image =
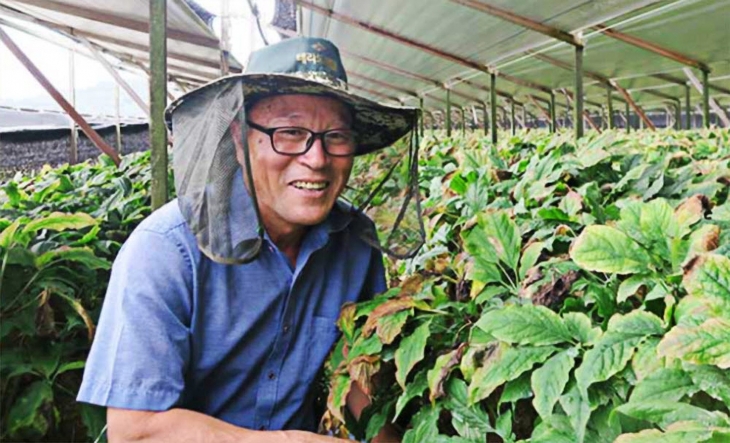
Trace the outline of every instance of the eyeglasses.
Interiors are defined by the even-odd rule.
[[[248,120],[246,121],[248,126],[266,134],[270,137],[272,146],[275,152],[282,155],[293,156],[303,155],[313,146],[314,142],[317,138],[321,138],[324,151],[328,154],[334,157],[345,157],[354,156],[356,149],[356,139],[355,134],[352,130],[346,129],[334,129],[322,132],[315,132],[305,128],[297,127],[284,127],[266,128]]]

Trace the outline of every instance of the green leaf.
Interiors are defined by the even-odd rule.
[[[43,413],[43,405],[47,403],[52,403],[53,399],[53,392],[50,384],[45,381],[36,381],[26,388],[16,399],[11,407],[7,417],[7,429],[8,435],[12,438],[16,438],[22,436],[32,436],[36,438],[44,436],[51,425]]]
[[[662,368],[657,371],[647,376],[639,382],[632,393],[629,402],[634,403],[645,401],[657,401],[676,402],[688,395],[694,394],[697,390],[690,376],[684,370],[673,368]]]
[[[488,242],[492,245],[498,259],[508,265],[510,269],[517,270],[521,247],[521,237],[517,226],[514,221],[510,219],[506,212],[499,211],[482,215],[479,220],[479,227],[483,230]]]
[[[75,362],[71,362],[65,363],[60,365],[56,372],[55,376],[57,376],[68,371],[80,369],[83,369],[85,366],[85,361],[73,361]]]
[[[96,442],[101,442],[105,443],[107,441],[104,435],[106,424],[106,408],[85,403],[78,403],[79,411],[82,420],[87,430],[87,441]]]
[[[608,332],[595,344],[595,347],[587,351],[584,355],[581,365],[576,369],[575,374],[576,380],[582,393],[586,396],[588,387],[594,383],[607,380],[614,375],[623,369],[632,356],[636,346],[642,341],[644,337],[626,333]]]
[[[374,355],[380,353],[382,350],[383,345],[380,340],[376,335],[372,335],[366,338],[360,334],[355,341],[355,342],[350,350],[347,357],[349,362],[362,355]]]
[[[682,421],[695,421],[703,424],[707,426],[728,426],[728,417],[724,414],[714,411],[709,411],[699,407],[684,403],[673,403],[665,401],[643,401],[636,403],[629,403],[619,406],[615,411],[636,419],[643,420],[656,424],[662,429],[666,429],[670,424]]]
[[[89,215],[84,213],[67,214],[55,212],[45,217],[31,222],[24,227],[23,232],[29,234],[37,232],[38,230],[45,229],[56,231],[61,231],[69,229],[77,230],[96,225],[97,221]]]
[[[102,269],[107,270],[111,268],[110,262],[105,259],[97,257],[90,248],[71,248],[64,246],[44,253],[36,258],[36,266],[40,268],[47,266],[51,262],[66,260],[67,261],[72,261],[83,264],[90,269]]]
[[[533,432],[529,443],[576,443],[576,437],[567,416],[561,414],[557,414],[552,416],[550,421],[544,421],[537,425]]]
[[[413,427],[406,432],[403,437],[402,443],[418,443],[434,441],[438,434],[438,420],[440,412],[440,406],[433,406],[429,405],[422,409],[412,420]]]
[[[405,389],[406,381],[408,375],[413,367],[424,358],[424,353],[426,345],[430,332],[430,321],[427,321],[420,326],[410,335],[402,340],[398,348],[395,352],[396,375],[396,379],[400,386]]]
[[[577,386],[573,386],[566,394],[560,396],[559,401],[571,424],[575,433],[577,443],[583,443],[585,438],[586,429],[591,412],[590,406],[587,399],[582,396]]]
[[[698,388],[714,398],[726,404],[730,404],[730,374],[726,371],[713,366],[705,365],[685,365],[691,378],[693,382]]]
[[[586,314],[578,312],[571,312],[563,315],[564,323],[569,333],[575,340],[584,345],[590,345],[600,338],[603,332],[599,327],[592,327],[591,319]]]
[[[519,348],[510,348],[505,351],[495,359],[490,361],[484,366],[480,368],[474,373],[469,389],[469,403],[475,403],[487,397],[499,386],[509,381],[517,378],[523,373],[530,370],[534,365],[542,363],[550,357],[557,349],[553,347],[523,347]]]
[[[367,423],[365,434],[365,438],[369,441],[376,436],[385,425],[388,421],[389,416],[392,414],[394,401],[389,402],[370,417]]]
[[[20,220],[17,220],[4,229],[0,234],[0,247],[4,248],[8,248],[15,242],[16,234],[20,225]]]
[[[622,232],[615,228],[607,226],[594,225],[586,227],[573,244],[570,251],[571,257],[581,268],[592,271],[621,274],[627,274],[643,272],[647,271],[649,262],[648,256],[635,241]]]
[[[446,389],[447,395],[444,401],[447,408],[451,413],[453,427],[460,436],[467,438],[483,439],[486,434],[494,431],[490,424],[489,417],[479,404],[470,405],[468,401],[468,388],[464,381],[457,378],[452,378],[448,381]]]
[[[535,395],[532,403],[539,415],[546,421],[552,415],[554,406],[562,394],[569,380],[570,372],[573,367],[574,360],[578,352],[574,347],[554,355],[545,362],[543,366],[532,373],[531,380],[532,389]]]
[[[617,296],[617,303],[621,303],[627,300],[631,296],[635,294],[642,286],[648,286],[651,281],[651,277],[643,274],[639,274],[631,276],[625,280],[623,280],[619,286]]]
[[[571,336],[561,318],[552,311],[542,306],[528,305],[520,306],[513,305],[489,311],[481,317],[476,326],[500,340],[510,343],[527,344],[539,346],[562,343],[570,340]]]
[[[529,398],[533,396],[530,380],[530,373],[524,373],[519,378],[510,381],[506,383],[500,397],[499,404],[513,403],[523,399]]]
[[[421,371],[416,374],[413,381],[407,384],[403,393],[398,398],[396,403],[395,414],[393,420],[394,421],[399,417],[404,407],[414,398],[421,396],[428,386],[426,371]]]
[[[519,279],[522,280],[526,277],[528,270],[533,267],[536,263],[541,253],[545,246],[545,242],[535,242],[527,246],[524,251],[520,260]]]
[[[705,321],[702,325],[695,327],[676,326],[668,332],[659,344],[658,351],[661,356],[678,358],[690,363],[715,365],[723,369],[730,369],[730,320],[719,318],[713,318]]]
[[[631,334],[644,337],[650,335],[660,335],[664,333],[664,328],[662,324],[662,320],[654,314],[645,311],[635,310],[626,315],[615,314],[609,321],[607,331],[612,332]]]
[[[674,216],[674,210],[664,199],[658,198],[642,205],[639,223],[645,238],[653,240],[664,240],[666,236],[675,237],[679,234],[679,227]]]
[[[632,360],[631,366],[638,381],[640,381],[650,374],[665,367],[665,359],[658,355],[657,347],[661,338],[651,337],[638,346]]]

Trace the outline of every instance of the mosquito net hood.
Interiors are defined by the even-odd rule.
[[[305,94],[331,97],[345,104],[352,112],[351,129],[355,139],[355,162],[380,161],[372,153],[405,138],[400,150],[372,170],[380,172],[369,178],[351,176],[350,184],[332,210],[344,213],[342,217],[361,238],[384,252],[400,258],[412,256],[425,241],[421,219],[417,175],[418,144],[416,127],[419,114],[416,108],[387,106],[348,92],[346,74],[336,47],[328,40],[302,37],[287,40],[252,53],[245,73],[221,78],[184,95],[167,107],[166,118],[173,135],[173,167],[179,206],[187,224],[195,236],[202,252],[214,261],[233,264],[251,261],[257,256],[265,235],[257,200],[252,171],[261,166],[249,161],[246,111],[260,99],[276,95]],[[376,229],[366,216],[374,203],[387,205],[390,215],[376,217]]]

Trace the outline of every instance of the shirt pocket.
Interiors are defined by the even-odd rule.
[[[328,317],[315,316],[312,320],[312,325],[311,332],[309,336],[309,361],[310,369],[316,371],[320,369],[340,335],[340,332],[336,324],[337,319]]]

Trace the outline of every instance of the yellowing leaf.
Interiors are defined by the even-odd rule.
[[[701,325],[694,327],[676,326],[666,334],[660,343],[658,349],[659,355],[678,358],[684,361],[697,364],[712,364],[724,369],[730,368],[730,319],[714,318],[706,321]]]
[[[633,240],[624,233],[613,227],[598,225],[587,226],[572,246],[570,252],[571,257],[581,268],[592,271],[621,274],[641,273],[648,270],[649,258],[646,252]]]

